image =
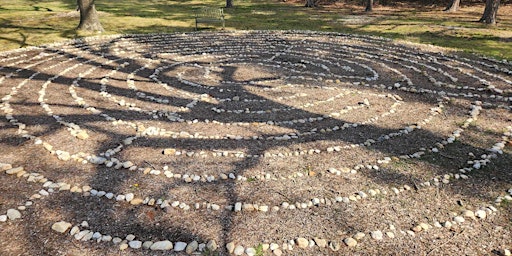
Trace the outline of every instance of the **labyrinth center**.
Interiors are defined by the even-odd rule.
[[[14,198],[1,191],[0,227],[8,230],[18,223],[33,223],[35,230],[50,230],[58,241],[78,241],[108,250],[198,252],[213,252],[254,255],[260,250],[279,255],[326,254],[399,248],[411,245],[419,251],[433,251],[433,241],[447,239],[460,231],[460,239],[481,236],[490,240],[468,242],[476,245],[485,244],[482,253],[510,248],[510,228],[494,230],[493,223],[512,217],[501,205],[512,200],[509,145],[511,133],[512,71],[510,62],[449,52],[434,47],[402,44],[376,37],[314,32],[239,32],[133,35],[90,38],[2,53],[0,61],[1,110],[5,116],[0,134],[8,150],[0,157],[1,181],[19,184]],[[464,245],[456,240],[446,247],[464,252]]]

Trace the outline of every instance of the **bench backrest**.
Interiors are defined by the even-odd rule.
[[[196,13],[196,17],[201,18],[214,18],[218,19],[223,17],[224,16],[223,9],[221,8],[201,7]]]

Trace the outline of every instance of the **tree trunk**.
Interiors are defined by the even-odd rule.
[[[450,4],[450,6],[449,6],[443,11],[448,12],[455,12],[459,10],[460,4],[460,0],[452,0]]]
[[[500,0],[486,0],[486,4],[484,12],[480,20],[479,21],[487,24],[494,25],[496,24],[496,20],[498,9],[500,4]]]
[[[366,0],[366,5],[365,12],[372,12],[373,10],[373,0]]]
[[[306,0],[305,8],[306,7],[317,7],[316,0]]]
[[[98,14],[96,10],[94,2],[96,1],[94,0],[77,0],[78,8],[80,12],[80,22],[77,29],[81,30],[90,31],[98,31],[100,32],[105,31],[104,30],[99,20]]]
[[[226,8],[232,8],[233,6],[233,0],[226,0]]]

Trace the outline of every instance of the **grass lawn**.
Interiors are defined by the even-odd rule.
[[[455,14],[442,12],[443,7],[376,6],[375,11],[369,14],[363,12],[363,7],[344,3],[327,4],[317,8],[304,8],[302,1],[283,2],[275,0],[236,0],[234,8],[224,10],[227,17],[226,25],[228,30],[288,30],[292,29],[329,31],[377,35],[410,42],[431,44],[501,58],[512,59],[512,17],[503,15],[512,11],[510,6],[502,6],[498,18],[499,24],[493,28],[477,22],[483,10],[483,6],[463,6],[462,10]],[[79,14],[76,10],[76,0],[3,0],[0,4],[0,50],[7,50],[53,42],[73,38],[92,35],[75,32],[79,19]],[[194,10],[203,5],[224,7],[225,2],[209,0],[202,1],[164,0],[143,1],[139,0],[113,1],[100,1],[96,3],[106,34],[151,33],[165,33],[194,31]]]

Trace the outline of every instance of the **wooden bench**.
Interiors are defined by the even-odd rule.
[[[198,9],[195,16],[195,30],[198,30],[198,24],[201,23],[222,23],[222,29],[226,28],[225,27],[225,23],[223,10],[222,8],[203,7],[199,9]]]

